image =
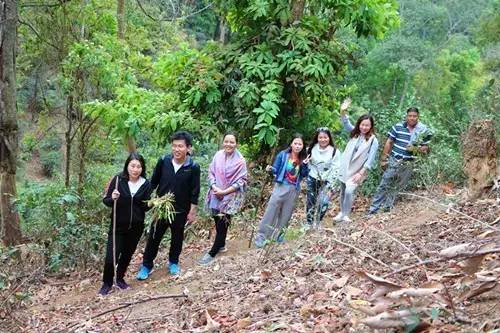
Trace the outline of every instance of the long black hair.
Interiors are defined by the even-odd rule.
[[[370,131],[369,131],[365,137],[367,141],[371,136],[375,134],[375,124],[374,119],[371,115],[367,114],[361,115],[358,119],[354,128],[351,132],[350,134],[351,138],[353,138],[357,137],[361,134],[360,127],[361,122],[368,119],[370,121],[371,125]]]
[[[131,152],[133,153],[130,153],[125,162],[123,170],[121,174],[121,176],[127,179],[129,179],[128,168],[129,163],[133,160],[138,160],[140,163],[142,168],[141,177],[146,178],[146,164],[144,159],[142,155],[141,155],[136,152]]]
[[[336,148],[336,147],[333,141],[332,135],[330,130],[326,127],[321,127],[317,129],[313,138],[313,139],[308,148],[308,153],[311,154],[313,148],[317,143],[318,145],[318,138],[321,133],[322,133],[326,134],[329,138],[329,145],[331,145],[335,150]]]
[[[299,133],[295,133],[290,141],[288,151],[290,154],[292,151],[292,150],[291,146],[294,140],[297,139],[301,139],[303,143],[303,147],[301,151],[299,152],[299,156],[298,156],[301,163],[307,156],[307,149],[306,144],[304,140],[303,135]]]

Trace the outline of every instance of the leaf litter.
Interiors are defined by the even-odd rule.
[[[407,200],[390,213],[384,213],[368,219],[357,218],[355,223],[332,226],[331,211],[323,224],[325,229],[294,232],[297,237],[280,245],[272,244],[265,250],[248,249],[248,235],[236,229],[231,231],[228,253],[219,255],[213,265],[206,267],[196,266],[196,261],[211,244],[208,239],[198,239],[187,244],[181,257],[183,272],[179,277],[170,277],[162,264],[148,281],[137,282],[132,279],[142,259],[137,253],[127,275],[133,289],[123,291],[115,290],[107,297],[96,297],[97,289],[100,282],[100,271],[94,270],[70,273],[61,279],[46,276],[42,282],[18,290],[32,295],[10,314],[3,314],[2,322],[28,331],[45,332],[273,332],[371,332],[375,330],[443,332],[490,332],[499,327],[500,238],[499,233],[462,215],[440,209],[418,200]],[[465,203],[454,207],[478,220],[489,222],[498,219],[499,205],[495,200],[484,200],[473,204]],[[304,213],[298,212],[294,217],[295,223],[292,227],[298,230]],[[164,263],[167,250],[162,246],[157,262]],[[157,298],[174,294],[187,295],[179,298]],[[358,212],[366,208],[359,205]]]

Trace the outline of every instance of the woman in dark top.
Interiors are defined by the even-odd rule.
[[[107,188],[106,193],[103,199],[103,203],[109,207],[113,207],[116,200],[116,215],[115,246],[113,246],[113,209],[111,213],[111,224],[108,233],[108,239],[103,276],[103,284],[99,292],[100,295],[106,295],[110,292],[112,288],[115,270],[114,266],[113,247],[115,251],[116,269],[116,286],[121,289],[128,289],[129,285],[125,282],[124,277],[127,268],[136,249],[144,228],[145,213],[149,208],[146,201],[150,199],[151,191],[151,187],[150,183],[146,178],[146,168],[144,158],[140,155],[136,153],[131,153],[125,162],[123,171],[112,179]]]

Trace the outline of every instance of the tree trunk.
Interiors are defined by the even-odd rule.
[[[80,132],[78,136],[78,173],[77,192],[80,198],[82,197],[83,193],[83,189],[85,181],[85,176],[86,172],[85,170],[86,164],[85,166],[86,152],[87,147],[86,144],[86,136],[83,130],[83,126],[80,126]]]
[[[126,137],[126,144],[128,152],[131,153],[136,152],[137,148],[136,147],[136,143],[133,137]]]
[[[408,77],[406,77],[404,83],[400,98],[398,109],[399,110],[401,110],[403,106],[405,100],[406,94],[408,89],[409,81]]]
[[[125,37],[125,0],[117,0],[117,18],[118,38],[123,40]]]
[[[219,36],[218,40],[223,44],[226,44],[227,40],[227,35],[228,31],[227,30],[227,26],[226,19],[223,17],[221,17],[219,21]]]
[[[14,201],[16,197],[16,165],[18,146],[18,131],[16,107],[16,82],[15,67],[17,32],[16,28],[17,22],[17,2],[14,0],[0,0],[0,229],[3,243],[7,246],[13,245],[19,243],[21,239],[20,223],[19,216],[15,208]]]
[[[294,23],[299,22],[303,15],[304,10],[305,6],[305,0],[296,0],[292,2],[291,13],[292,11],[292,23]]]
[[[497,166],[496,155],[496,149],[495,128],[493,120],[477,120],[472,122],[469,128],[463,138],[463,145],[464,171],[468,178],[468,194],[470,199],[478,199],[489,193],[494,184],[496,177],[496,170]]]
[[[71,147],[73,136],[72,137],[73,123],[73,96],[69,95],[67,100],[66,113],[67,128],[65,134],[65,164],[64,168],[65,184],[65,188],[69,188],[70,183],[71,161]]]

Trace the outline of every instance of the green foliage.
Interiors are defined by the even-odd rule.
[[[304,110],[317,107],[321,109],[331,107],[331,101],[335,96],[335,91],[329,83],[334,79],[344,75],[350,52],[349,46],[335,36],[337,26],[348,25],[360,36],[369,36],[382,37],[384,33],[398,24],[398,20],[394,1],[306,1],[303,8],[299,7],[299,2],[259,0],[261,1],[219,1],[218,6],[236,33],[233,41],[221,53],[224,64],[224,73],[231,79],[225,81],[221,89],[225,92],[229,102],[228,107],[237,112],[229,113],[231,118],[229,123],[239,123],[245,130],[254,129],[256,139],[269,145],[275,145],[278,127],[286,127],[291,118],[298,116],[305,124],[309,121],[304,118]]]
[[[23,233],[33,241],[44,246],[45,254],[49,268],[55,271],[70,269],[74,267],[94,263],[102,258],[106,239],[106,231],[109,225],[109,209],[102,204],[102,193],[105,185],[117,169],[95,164],[90,168],[82,198],[78,196],[74,188],[66,189],[61,181],[57,179],[49,183],[25,182],[20,184],[18,198],[16,205],[21,216]]]
[[[40,160],[44,174],[48,177],[51,177],[60,169],[61,155],[60,151],[61,147],[61,140],[56,136],[50,136],[43,140],[39,147],[39,152]]]

